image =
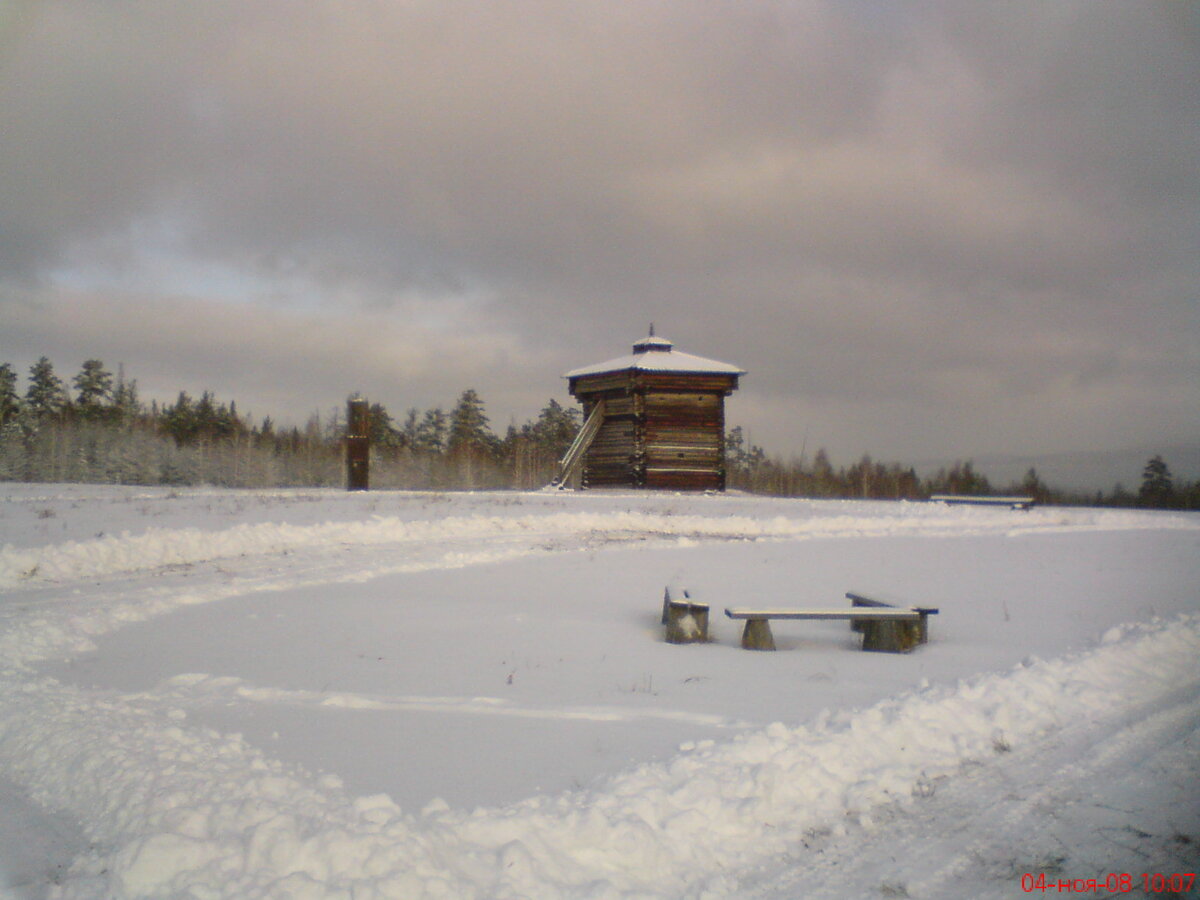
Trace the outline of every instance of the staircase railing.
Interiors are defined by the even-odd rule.
[[[560,461],[558,471],[550,485],[561,487],[568,481],[581,462],[586,451],[598,433],[604,417],[605,401],[601,399],[596,402],[591,412],[570,446]]]

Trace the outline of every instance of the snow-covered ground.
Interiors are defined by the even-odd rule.
[[[21,898],[344,898],[1020,897],[1039,875],[1042,885],[1130,873],[1138,897],[1144,875],[1195,872],[1200,844],[1200,515],[1046,508],[1026,512],[910,503],[826,502],[642,493],[430,493],[184,490],[7,484],[0,489],[0,891]],[[775,623],[777,654],[742,651],[724,605],[844,606],[846,590],[882,593],[939,608],[930,643],[907,655],[861,653],[845,622]],[[713,605],[711,644],[666,645],[658,615],[668,582]]]

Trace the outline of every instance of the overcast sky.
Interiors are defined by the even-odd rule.
[[[624,354],[651,322],[680,349],[748,369],[726,417],[781,456],[826,446],[836,462],[1049,453],[1200,442],[1200,4],[1167,0],[717,2],[292,0],[4,3],[0,4],[0,358],[22,374],[44,353],[66,381],[93,356],[137,379],[144,399],[210,390],[255,415],[298,424],[359,390],[400,417],[407,407],[450,406],[465,387],[480,391],[497,432],[533,416],[551,397],[570,402],[562,372]]]

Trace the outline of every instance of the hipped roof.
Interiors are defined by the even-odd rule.
[[[573,379],[578,377],[634,370],[638,371],[704,374],[745,375],[746,371],[735,365],[714,360],[674,350],[670,341],[652,336],[634,345],[634,353],[604,362],[575,369],[566,373],[563,377]]]

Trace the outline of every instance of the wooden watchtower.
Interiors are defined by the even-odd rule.
[[[675,350],[671,341],[655,336],[651,325],[650,336],[634,344],[630,355],[567,372],[570,393],[582,403],[585,423],[574,444],[562,461],[556,483],[565,483],[578,469],[581,487],[625,487],[682,490],[725,490],[724,398],[738,388],[738,378],[746,372],[739,367]]]

